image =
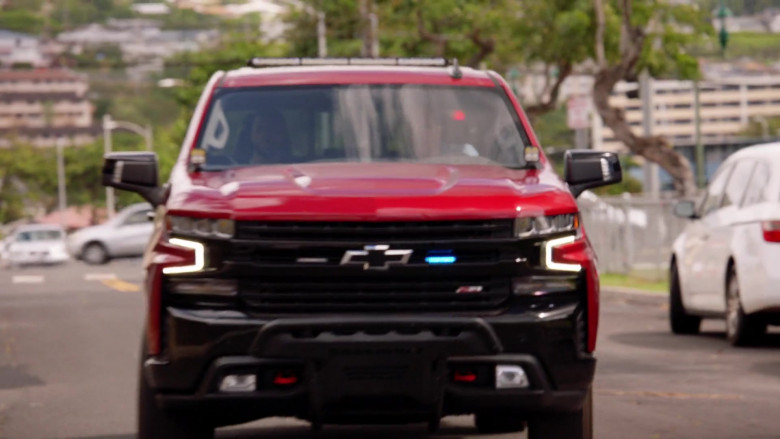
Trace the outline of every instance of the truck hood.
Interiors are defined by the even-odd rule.
[[[539,170],[514,170],[497,166],[475,165],[439,165],[396,163],[389,164],[363,163],[338,163],[273,166],[241,168],[217,172],[188,173],[178,170],[172,174],[172,190],[167,207],[174,213],[242,219],[316,220],[412,220],[486,218],[513,218],[520,212],[530,215],[563,213],[577,211],[574,199],[548,166]]]

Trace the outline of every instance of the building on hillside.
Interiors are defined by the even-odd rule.
[[[141,15],[148,15],[152,16],[157,15],[168,15],[171,11],[170,6],[164,3],[136,3],[131,5],[131,9],[135,12]]]
[[[266,41],[280,39],[283,35],[287,28],[283,18],[292,6],[303,7],[302,2],[295,0],[247,0],[233,3],[216,0],[168,0],[179,8],[193,10],[199,13],[219,16],[229,18],[238,18],[250,14],[259,14],[261,21],[259,29]]]
[[[276,40],[282,38],[287,28],[284,17],[290,9],[291,1],[275,0],[248,0],[244,4],[230,4],[225,6],[226,15],[233,17],[240,17],[244,15],[254,13],[259,14],[261,20],[260,29],[262,35],[265,40]]]
[[[766,118],[780,117],[780,75],[763,76],[734,76],[709,79],[700,83],[700,99],[701,135],[704,143],[717,143],[738,139],[750,122],[765,123]],[[651,80],[650,87],[651,124],[652,134],[664,136],[677,146],[694,143],[696,130],[695,121],[694,86],[693,81],[665,80]],[[636,134],[642,134],[642,101],[638,98],[629,98],[629,92],[637,90],[637,83],[619,83],[611,99],[613,105],[624,110],[626,118]],[[602,127],[600,118],[594,117],[593,130],[593,142],[595,148],[616,151],[623,149],[622,144],[614,139],[613,133],[606,127]],[[779,133],[766,132],[764,137],[773,138]]]
[[[162,30],[157,21],[144,19],[128,19],[124,20],[110,20],[105,24],[91,24],[75,30],[58,34],[57,41],[66,46],[69,52],[77,54],[82,53],[86,49],[91,49],[112,46],[118,47],[122,54],[123,62],[130,63],[147,62],[163,59],[180,52],[200,50],[218,42],[219,34],[218,30]]]
[[[91,142],[100,134],[100,130],[93,122],[93,107],[87,98],[88,85],[85,79],[70,71],[59,69],[38,69],[34,70],[0,70],[0,147],[8,147],[15,141],[41,147],[55,146],[60,137],[69,145],[79,145]]]
[[[45,67],[49,65],[48,57],[46,57],[40,43],[39,39],[30,35],[6,30],[0,29],[0,67],[10,67],[16,65],[24,65],[34,67]]]

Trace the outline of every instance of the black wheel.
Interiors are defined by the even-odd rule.
[[[547,414],[531,418],[528,424],[529,430],[528,439],[593,439],[593,408],[592,389],[589,389],[585,401],[581,410],[569,413],[563,413]]]
[[[105,264],[109,259],[107,250],[103,245],[97,242],[93,242],[86,245],[82,252],[81,258],[88,264],[93,265],[98,265]]]
[[[688,314],[684,307],[682,300],[682,295],[676,263],[673,263],[670,270],[669,318],[672,332],[676,334],[699,334],[701,323],[701,317]]]
[[[526,421],[510,414],[494,413],[477,413],[475,416],[475,424],[478,430],[482,434],[498,434],[516,432],[524,431],[526,427]]]
[[[162,410],[156,403],[154,390],[149,387],[141,368],[139,376],[138,411],[138,439],[171,439],[175,438],[188,439],[214,439],[214,427],[204,423],[200,416],[192,414],[188,416],[183,414],[171,413]]]
[[[726,317],[727,339],[733,346],[747,346],[756,342],[766,331],[766,323],[753,316],[746,314],[742,308],[738,281],[736,270],[732,267],[729,273],[726,296]]]

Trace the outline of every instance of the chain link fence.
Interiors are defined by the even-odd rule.
[[[582,220],[588,236],[596,252],[599,262],[599,271],[606,273],[635,274],[650,280],[661,281],[666,279],[672,244],[685,227],[687,221],[672,214],[676,199],[652,199],[627,193],[617,197],[598,197],[587,191],[579,199]]]

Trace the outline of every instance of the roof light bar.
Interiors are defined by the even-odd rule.
[[[450,61],[444,58],[297,58],[293,57],[281,58],[256,57],[249,60],[247,66],[253,67],[305,66],[340,65],[354,65],[375,66],[380,65],[413,66],[440,67],[445,67],[451,65]]]

